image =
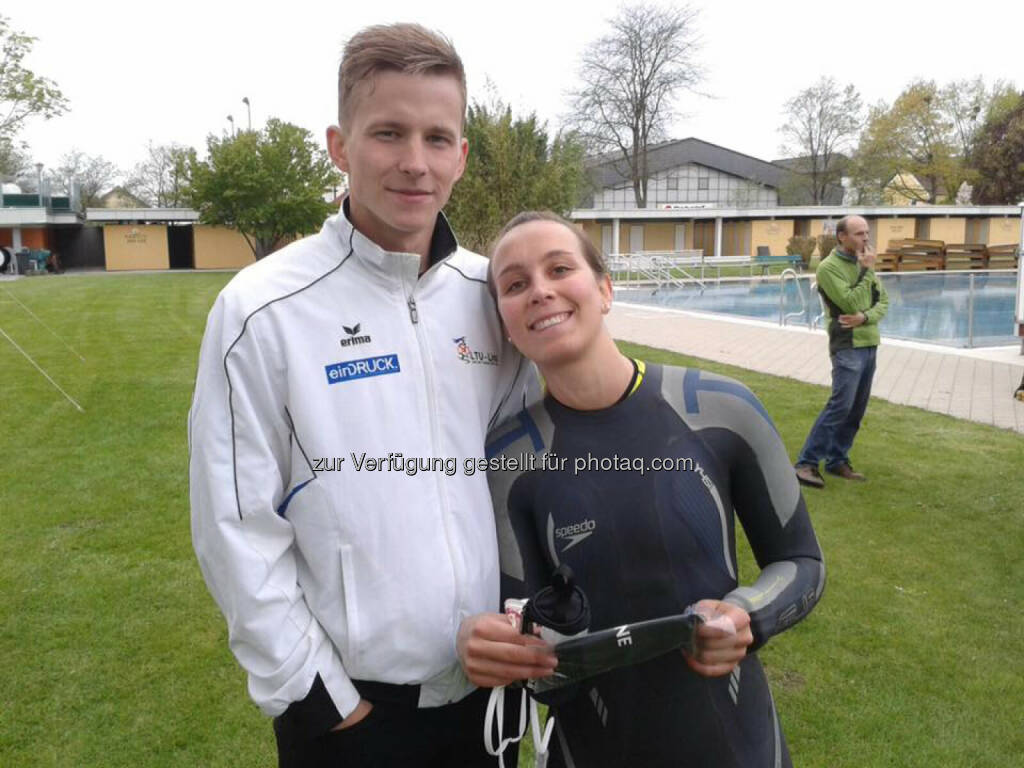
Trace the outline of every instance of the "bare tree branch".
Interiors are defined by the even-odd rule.
[[[573,112],[568,122],[586,144],[592,154],[608,155],[617,170],[631,182],[637,207],[646,207],[649,172],[647,155],[649,146],[663,138],[673,118],[675,101],[681,91],[694,89],[703,79],[704,74],[696,59],[700,44],[696,34],[697,11],[687,6],[661,8],[651,5],[642,4],[625,7],[610,23],[611,32],[591,43],[582,56],[579,70],[580,88],[571,94]]]
[[[860,128],[863,106],[860,96],[852,84],[841,88],[832,77],[823,77],[815,84],[805,89],[784,104],[784,114],[786,119],[778,131],[784,136],[783,153],[794,156],[800,162],[792,169],[804,178],[812,203],[816,205],[823,203],[829,186],[840,183],[843,169],[837,161],[840,154],[849,150]]]

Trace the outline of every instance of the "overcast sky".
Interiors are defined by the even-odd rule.
[[[143,158],[147,141],[204,147],[207,134],[227,131],[229,113],[240,128],[247,122],[243,96],[250,98],[254,128],[271,115],[296,123],[321,136],[336,111],[336,72],[343,40],[367,24],[405,20],[421,22],[452,37],[466,65],[471,98],[484,98],[487,79],[518,112],[535,111],[555,129],[566,110],[566,92],[574,86],[577,59],[587,42],[600,35],[621,3],[613,0],[446,3],[398,0],[379,2],[297,0],[269,4],[182,0],[161,3],[16,0],[3,4],[13,28],[39,38],[26,64],[38,74],[54,79],[70,101],[70,113],[47,122],[33,121],[21,132],[33,159],[51,167],[72,147],[104,156],[126,170]],[[1024,87],[1024,59],[1020,57],[1024,2],[979,0],[954,5],[929,2],[738,2],[697,0],[707,98],[684,94],[678,106],[685,115],[669,131],[672,138],[696,137],[767,160],[779,157],[782,103],[826,74],[855,85],[867,103],[891,102],[914,77],[948,81],[982,74],[988,83],[1001,78]]]

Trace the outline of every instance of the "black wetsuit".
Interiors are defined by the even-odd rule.
[[[566,408],[549,396],[490,434],[487,456],[508,466],[489,473],[499,532],[503,597],[526,597],[547,583],[552,569],[568,562],[591,602],[593,630],[679,613],[701,598],[726,599],[749,611],[756,648],[809,613],[825,587],[822,555],[784,447],[764,408],[748,389],[736,381],[702,371],[649,365],[634,393],[610,408],[586,413]],[[647,662],[601,675],[581,684],[574,697],[554,707],[557,734],[552,740],[551,764],[571,766],[705,766],[746,768],[791,765],[768,685],[758,657],[750,652],[731,675],[707,679],[691,671],[678,651]],[[762,572],[754,586],[738,588],[733,510],[741,521]],[[671,469],[657,468],[666,459]]]

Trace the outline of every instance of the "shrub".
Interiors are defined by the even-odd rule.
[[[787,255],[800,255],[805,266],[809,264],[812,255],[816,246],[817,241],[814,237],[794,236],[789,239],[786,249]]]
[[[829,255],[839,242],[833,234],[826,234],[818,235],[817,240],[818,253],[822,259]]]

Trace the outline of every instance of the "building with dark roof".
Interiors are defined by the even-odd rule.
[[[780,204],[789,206],[794,205],[814,205],[811,179],[809,175],[812,160],[808,155],[794,158],[785,158],[772,161],[772,163],[787,171],[787,176],[780,193]],[[842,205],[847,195],[842,180],[838,183],[830,183],[826,185],[823,198],[818,204],[825,205]],[[846,176],[844,172],[849,164],[849,158],[837,152],[831,159],[831,164],[840,176]]]
[[[811,237],[834,231],[835,223],[845,214],[856,213],[868,219],[872,241],[880,251],[893,239],[909,238],[940,239],[949,243],[1020,244],[1022,206],[936,206],[884,205],[851,207],[843,204],[843,187],[829,187],[823,205],[811,205],[810,189],[799,173],[807,158],[795,158],[769,162],[692,137],[653,145],[648,151],[649,178],[646,208],[637,208],[629,173],[624,161],[611,155],[593,159],[586,164],[593,191],[570,216],[605,254],[697,251],[707,256],[754,257],[762,248],[775,255],[783,254],[792,236]]]
[[[647,193],[647,209],[683,207],[765,208],[779,205],[779,191],[784,186],[790,171],[777,165],[695,138],[691,137],[654,145],[648,149],[649,179]],[[594,191],[581,207],[597,210],[627,210],[637,208],[632,183],[626,162],[620,158],[605,156],[588,163],[588,172]]]

